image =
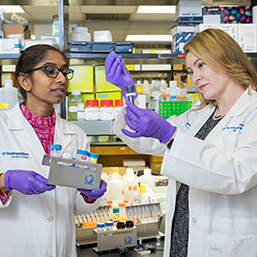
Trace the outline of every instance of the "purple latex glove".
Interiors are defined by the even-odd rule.
[[[80,193],[85,194],[88,198],[93,199],[97,199],[101,197],[105,193],[106,189],[106,183],[105,181],[101,179],[100,186],[100,188],[98,189],[87,190],[85,189],[77,189]]]
[[[175,132],[177,128],[173,126],[162,117],[155,112],[151,110],[142,109],[132,104],[128,101],[126,101],[127,104],[125,118],[127,124],[134,132],[127,131],[126,129],[122,129],[122,132],[126,135],[133,138],[142,137],[150,137],[158,139],[161,143],[165,143],[170,139]]]
[[[124,89],[128,86],[135,86],[132,79],[130,74],[124,64],[121,56],[116,57],[115,51],[111,51],[113,52],[110,52],[105,61],[105,72],[106,80],[111,83],[115,85],[121,89],[121,93],[124,98],[127,98],[126,93],[127,95],[126,89]],[[138,95],[135,88],[134,94],[135,93],[134,99],[135,99]]]
[[[43,177],[37,173],[33,171],[23,170],[7,170],[5,174],[4,180],[5,186],[8,191],[15,190],[16,190],[24,194],[30,195],[43,193],[46,191],[50,191],[52,190],[56,187],[52,185],[47,185],[47,179]]]

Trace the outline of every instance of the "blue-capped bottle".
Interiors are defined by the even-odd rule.
[[[89,152],[85,150],[78,149],[77,152],[77,160],[84,161],[88,161],[89,157]]]
[[[59,144],[51,144],[50,147],[50,155],[54,157],[60,157],[62,148],[63,147]]]
[[[89,153],[89,161],[95,163],[97,163],[98,157],[99,159],[99,154],[93,153]]]

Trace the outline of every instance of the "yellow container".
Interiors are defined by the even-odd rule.
[[[121,91],[119,88],[112,84],[106,81],[105,74],[105,67],[103,66],[96,66],[95,69],[95,83],[96,93],[102,92],[115,91]],[[127,69],[131,71],[132,70],[134,70],[134,65],[126,65]]]
[[[75,66],[70,66],[68,67],[74,70],[74,76],[72,80],[70,80],[69,85],[67,92],[71,92],[73,90],[79,90],[83,93],[89,93],[94,92],[94,80],[93,82],[94,76],[93,75],[94,70],[92,65],[79,65]]]

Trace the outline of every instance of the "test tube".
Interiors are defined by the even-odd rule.
[[[126,212],[125,207],[125,203],[119,203],[119,215],[121,220],[125,220]]]

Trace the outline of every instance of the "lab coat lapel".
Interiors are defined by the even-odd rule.
[[[229,111],[215,127],[209,134],[206,138],[207,139],[209,139],[219,134],[231,121],[234,117],[242,115],[247,109],[251,104],[252,102],[257,100],[257,95],[255,91],[247,90],[245,90],[245,91],[237,101],[232,107]],[[255,96],[255,98],[252,98],[249,94],[250,92],[251,96],[253,93]]]
[[[31,125],[29,123],[23,115],[20,109],[19,104],[18,102],[14,107],[14,108],[10,110],[8,115],[7,122],[8,129],[13,131],[13,135],[17,137],[17,141],[26,148],[27,148],[30,153],[33,153],[34,158],[39,159],[37,160],[42,160],[43,156],[44,156],[45,152],[39,139]],[[48,169],[42,169],[42,175],[44,176],[48,175]]]

